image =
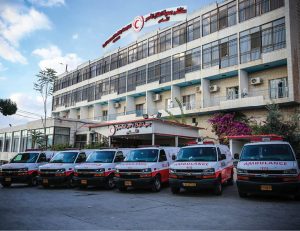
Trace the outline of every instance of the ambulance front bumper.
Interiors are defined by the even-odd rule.
[[[142,188],[151,188],[154,181],[154,177],[144,178],[127,179],[116,177],[114,178],[116,185],[116,187],[119,188],[127,187]]]
[[[0,182],[3,183],[26,183],[30,182],[31,178],[33,177],[32,175],[18,176],[13,176],[7,175],[5,176],[0,176]]]
[[[211,189],[215,187],[218,183],[218,179],[217,178],[209,179],[200,179],[196,180],[196,179],[191,180],[179,179],[175,179],[171,178],[170,177],[169,182],[170,187],[178,188],[182,188],[199,189]]]
[[[238,180],[236,181],[238,189],[240,192],[258,194],[296,194],[300,195],[300,182],[290,182],[270,183],[257,182],[251,181]]]
[[[70,176],[56,176],[50,177],[38,176],[38,183],[44,185],[59,185],[64,184],[69,182],[72,177]]]
[[[94,186],[101,186],[105,185],[105,184],[107,181],[107,177],[75,177],[75,176],[73,177],[74,183],[77,186],[85,186],[83,185],[89,186],[87,185]]]

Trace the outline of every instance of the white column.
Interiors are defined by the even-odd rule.
[[[88,106],[82,106],[84,107],[80,107],[80,119],[87,119],[88,117]]]
[[[18,144],[17,152],[20,152],[21,150],[20,151],[21,147],[21,143],[22,135],[22,131],[20,131],[19,139]]]
[[[175,136],[175,147],[178,147],[179,139],[179,137],[177,136]]]
[[[130,96],[126,96],[126,112],[135,111],[135,101],[134,97]]]
[[[155,143],[155,135],[156,134],[152,133],[152,144],[154,147]]]
[[[102,105],[100,104],[94,104],[93,113],[93,120],[101,120],[102,112]]]
[[[239,82],[239,98],[247,97],[249,88],[248,81],[248,74],[245,70],[241,70],[241,68],[238,72]]]
[[[210,106],[210,96],[211,98],[209,88],[210,84],[210,80],[206,79],[202,79],[201,82],[201,89],[202,95],[201,104],[201,108],[204,108]]]
[[[176,98],[178,98],[181,102],[181,98],[180,87],[173,85],[171,87],[171,99],[173,106],[174,107],[178,107],[178,105],[175,99]]]
[[[69,118],[72,119],[77,119],[77,109],[73,108],[71,110],[70,108],[69,114]]]
[[[149,116],[155,114],[156,112],[156,105],[154,101],[153,102],[153,97],[154,93],[149,91],[147,91],[146,94],[146,112]]]

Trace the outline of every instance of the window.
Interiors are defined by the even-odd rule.
[[[160,61],[154,61],[156,62],[149,63],[148,66],[148,76],[147,83],[149,83],[154,82],[159,80],[160,76]]]
[[[162,52],[170,49],[171,47],[171,29],[168,30],[163,32],[159,34],[159,51]]]
[[[136,44],[128,48],[128,63],[131,63],[137,61],[137,46]]]
[[[70,134],[70,128],[59,127],[55,127],[54,130],[54,141],[53,139],[54,145],[61,144],[69,144]]]
[[[105,57],[103,60],[102,73],[102,74],[108,72],[110,69],[110,56],[107,56],[109,57]]]
[[[195,94],[190,94],[192,95],[187,95],[182,97],[183,107],[185,107],[186,110],[190,110],[195,108]]]
[[[38,160],[37,161],[38,163],[45,162],[47,161],[46,156],[44,153],[41,153],[39,156]]]
[[[92,64],[91,63],[90,74],[91,74],[91,78],[95,77],[96,76],[97,76],[96,68],[97,69],[96,63]]]
[[[167,161],[167,157],[165,151],[164,150],[160,150],[159,161],[160,162],[162,162]]]
[[[193,19],[188,22],[187,31],[187,41],[189,42],[196,39],[200,38],[200,17]]]
[[[125,93],[126,91],[126,73],[123,73],[119,75],[118,82],[118,88],[117,93],[120,94]]]
[[[281,78],[277,79],[274,79],[269,81],[270,93],[270,98],[273,99],[284,98],[288,97],[288,91],[287,78]]]
[[[185,71],[186,73],[191,72],[198,70],[200,70],[201,56],[201,47],[193,49],[192,50],[186,51],[185,56]]]
[[[139,60],[147,57],[147,52],[148,54],[147,48],[147,44],[148,46],[146,39],[145,41],[138,43],[137,48],[137,59]]]
[[[173,56],[173,80],[181,79],[185,77],[185,53],[180,53]]]
[[[206,68],[217,65],[219,65],[219,46],[218,41],[216,41],[211,43],[210,43],[203,46],[203,69]]]
[[[127,85],[127,91],[131,91],[136,89],[136,86],[140,86],[141,85],[146,84],[146,65],[143,66],[129,71],[128,70]]]
[[[152,36],[154,37],[149,38],[148,43],[148,55],[150,56],[157,53],[158,51],[158,40],[157,36]]]
[[[127,49],[125,49],[121,51],[118,53],[118,67],[121,67],[127,64]]]
[[[114,158],[114,162],[119,163],[117,162],[122,162],[124,159],[123,153],[122,152],[118,152],[116,155],[115,160]]]
[[[172,58],[168,57],[167,58],[160,60],[160,72],[159,83],[163,83],[171,81],[171,59]]]
[[[249,30],[241,32],[240,35],[240,55],[241,63],[243,63],[259,59],[261,56],[261,43],[260,28],[256,27]]]
[[[108,111],[107,110],[103,110],[102,113],[102,115],[103,121],[107,121],[108,115]]]
[[[235,35],[219,40],[220,62],[220,68],[236,65],[238,60],[237,57],[237,40],[236,35]]]
[[[230,87],[226,89],[227,93],[227,100],[231,100],[238,99],[239,97],[239,87],[237,86],[233,87]]]
[[[117,75],[110,78],[110,89],[109,93],[111,94],[117,92],[118,88],[118,78],[119,76]]]
[[[110,70],[113,70],[118,68],[118,53],[115,53],[111,55],[111,61]]]
[[[137,116],[142,116],[144,111],[143,106],[144,108],[144,104],[137,104],[136,107],[136,116],[139,117]]]
[[[102,83],[102,87],[101,92],[102,90],[102,95],[106,95],[109,94],[110,90],[110,82],[109,78],[105,78],[107,79],[104,79]]]
[[[173,47],[176,47],[185,43],[186,43],[186,23],[185,23],[183,24],[182,24],[173,28],[173,39],[172,37],[173,43]]]
[[[86,159],[86,154],[84,153],[79,153],[79,154],[77,158],[76,163],[81,163],[85,161]]]

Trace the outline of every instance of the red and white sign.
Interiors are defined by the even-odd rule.
[[[126,123],[122,124],[110,125],[109,129],[111,137],[112,136],[117,135],[121,135],[140,134],[151,134],[152,132],[152,122],[150,121],[148,122],[134,122]]]
[[[115,33],[106,41],[102,44],[103,49],[104,48],[110,44],[114,43],[119,40],[122,36],[123,37],[130,32],[134,31],[136,32],[140,32],[143,28],[144,27],[162,23],[164,22],[179,21],[185,20],[187,12],[187,7],[185,6],[181,6],[179,7],[175,7],[162,10],[142,16],[138,16],[134,19],[132,23],[128,24],[119,30]]]

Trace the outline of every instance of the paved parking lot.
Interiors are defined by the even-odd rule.
[[[159,194],[144,190],[133,191],[121,193],[116,190],[112,191],[97,189],[82,190],[76,189],[56,188],[52,189],[32,188],[25,186],[18,185],[8,189],[0,188],[0,229],[125,229],[245,229],[300,229],[300,202],[288,198],[268,197],[251,197],[243,200],[238,197],[236,186],[229,186],[225,188],[222,196],[214,196],[209,191],[200,193],[186,192],[179,195],[172,195],[166,186]]]

